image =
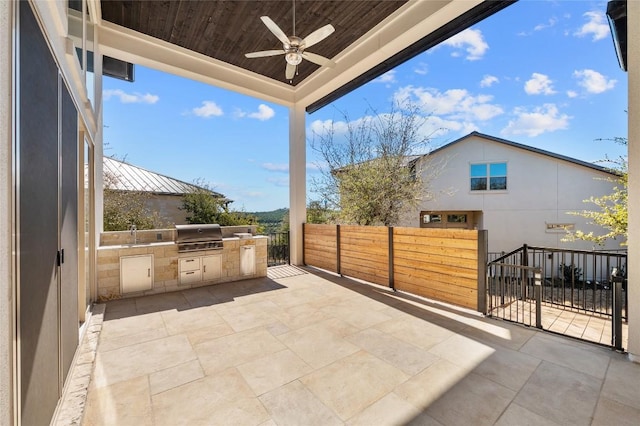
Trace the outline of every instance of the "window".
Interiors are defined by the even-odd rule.
[[[447,222],[454,223],[466,223],[467,221],[467,215],[465,214],[448,214],[447,217]]]
[[[553,233],[567,233],[565,232],[573,231],[575,227],[575,224],[571,223],[546,223],[546,232]]]
[[[507,163],[483,163],[481,164],[470,164],[470,187],[471,191],[502,190],[507,190]]]
[[[423,222],[424,224],[433,223],[440,223],[441,221],[441,215],[439,214],[426,214],[424,215],[423,216]]]

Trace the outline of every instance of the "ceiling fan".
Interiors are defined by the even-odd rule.
[[[293,36],[287,36],[274,21],[267,16],[263,16],[260,18],[268,29],[283,43],[283,48],[278,50],[259,51],[245,54],[246,58],[256,58],[274,56],[283,54],[287,63],[285,71],[285,78],[291,82],[297,70],[297,66],[302,62],[303,58],[318,65],[331,67],[335,66],[335,62],[323,56],[306,51],[306,49],[314,45],[323,40],[335,31],[335,28],[330,24],[324,26],[313,32],[303,39],[296,36],[295,25],[295,0],[293,0]]]

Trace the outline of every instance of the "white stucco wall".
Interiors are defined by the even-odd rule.
[[[11,117],[12,103],[11,87],[12,75],[12,61],[13,3],[8,1],[0,1],[0,425],[7,425],[12,424],[12,354],[13,337],[12,330],[12,307],[11,242],[12,237],[11,224],[11,204],[12,184],[11,173],[12,121]]]
[[[605,179],[611,175],[587,167],[483,138],[477,135],[473,135],[431,155],[425,160],[441,170],[439,176],[430,183],[434,199],[422,203],[409,222],[408,226],[419,226],[419,210],[450,211],[477,211],[482,212],[478,227],[489,231],[489,251],[509,251],[525,244],[549,247],[565,247],[577,249],[592,249],[594,244],[586,242],[563,242],[564,233],[547,231],[546,223],[574,223],[577,230],[602,232],[599,228],[588,225],[583,217],[566,214],[572,211],[591,209],[593,205],[582,201],[592,196],[600,196],[612,192],[613,184]],[[470,163],[507,162],[507,191],[470,191]],[[611,241],[606,248],[619,248],[619,242]],[[425,167],[422,173],[426,176],[430,173]]]

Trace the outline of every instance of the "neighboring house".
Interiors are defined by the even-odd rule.
[[[579,229],[603,234],[603,228],[588,224],[584,217],[567,214],[574,211],[597,210],[596,205],[583,202],[592,196],[598,197],[610,193],[615,185],[611,180],[618,177],[604,167],[473,131],[468,135],[439,148],[416,160],[416,166],[427,176],[429,166],[441,169],[439,175],[428,182],[428,189],[433,195],[432,199],[423,201],[420,206],[402,225],[436,228],[460,228],[488,230],[489,252],[511,251],[523,245],[580,249],[593,249],[593,243],[582,241],[569,242],[563,241],[567,230]],[[609,241],[605,247],[609,249],[620,248],[621,241]]]
[[[145,198],[146,207],[151,211],[157,211],[162,219],[174,224],[186,224],[187,212],[181,209],[184,194],[196,191],[209,191],[213,196],[224,198],[222,194],[191,184],[153,172],[138,167],[109,157],[103,157],[104,183],[105,189],[121,191],[147,192],[149,196]],[[232,202],[226,199],[225,204]]]

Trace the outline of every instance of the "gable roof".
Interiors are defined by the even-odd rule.
[[[224,197],[224,195],[199,186],[153,172],[144,169],[110,157],[103,157],[103,172],[105,176],[104,182],[105,188],[123,191],[134,191],[149,192],[154,194],[171,195],[181,195],[198,190],[202,190],[211,192],[213,196]]]
[[[520,149],[571,163],[601,172],[607,173],[612,175],[619,176],[620,174],[615,170],[592,163],[566,156],[541,149],[522,144],[497,137],[474,131],[471,133],[438,148],[425,155],[431,155],[437,153],[474,136],[511,147]]]

